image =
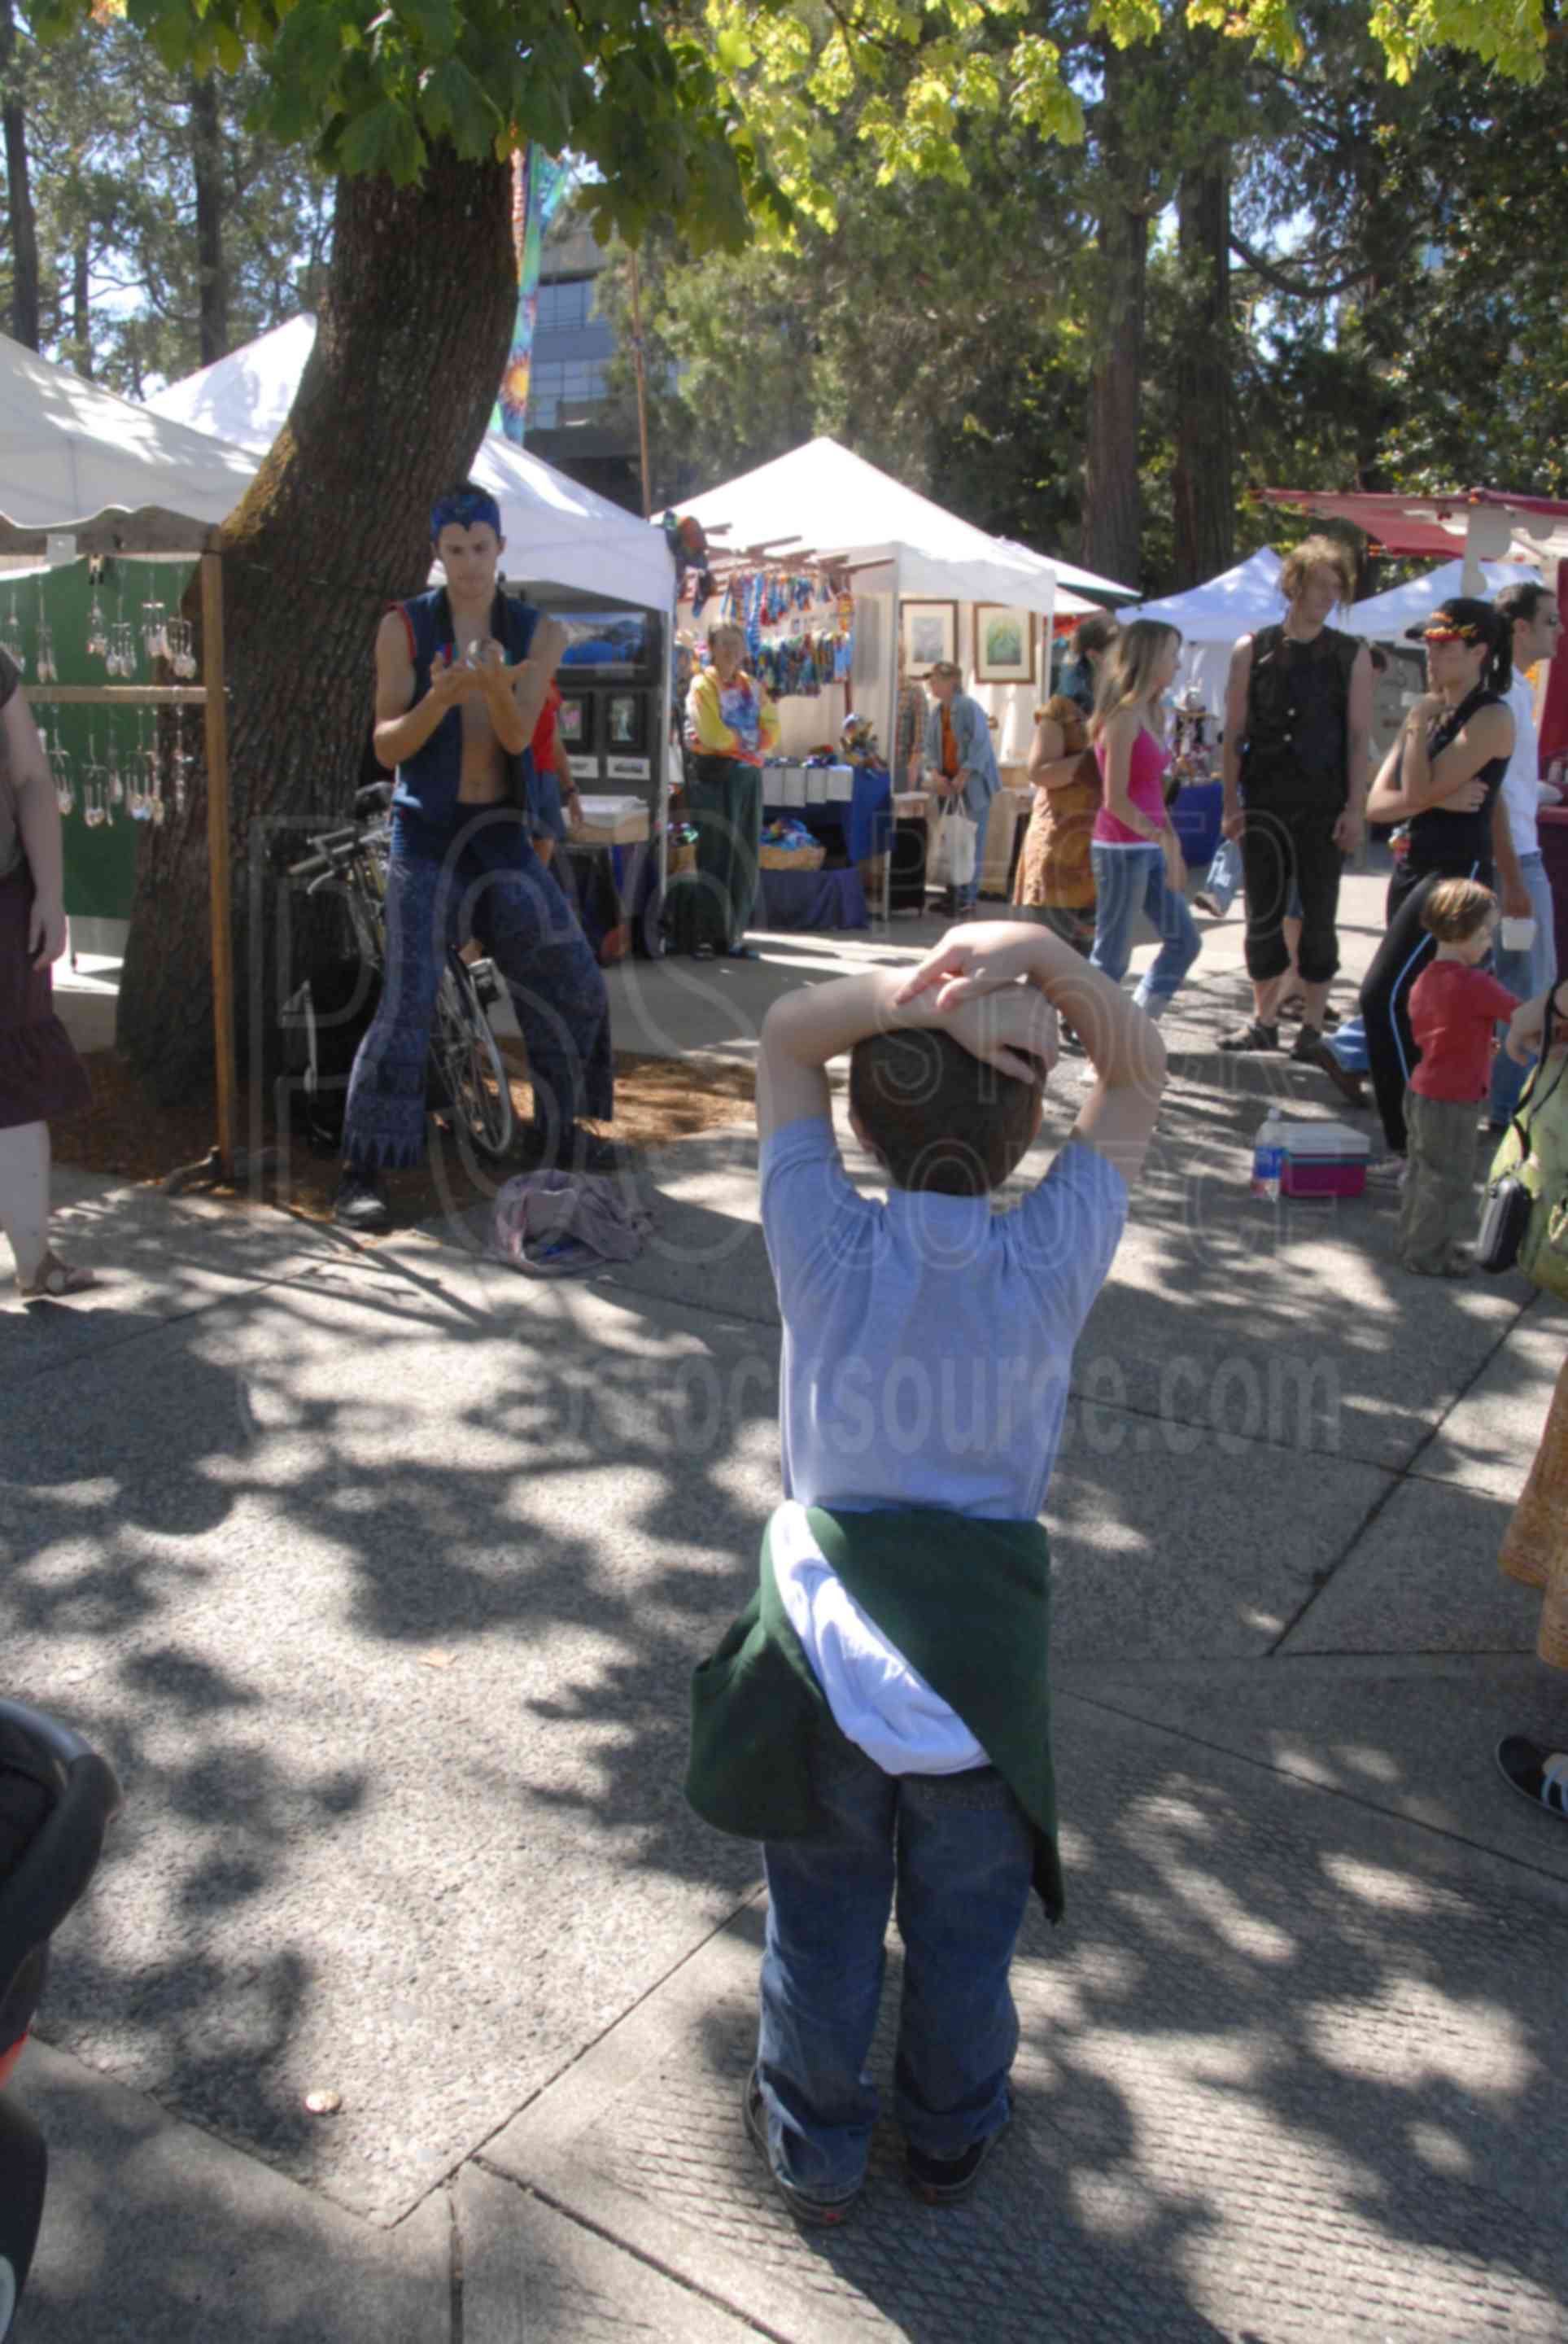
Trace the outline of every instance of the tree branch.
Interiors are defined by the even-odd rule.
[[[1282,267],[1256,251],[1232,229],[1230,240],[1231,251],[1270,288],[1291,298],[1312,300],[1329,298],[1362,282],[1371,271],[1365,262],[1337,278],[1313,282],[1291,275]]]

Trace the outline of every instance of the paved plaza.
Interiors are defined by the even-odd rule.
[[[1568,1337],[1568,1314],[1518,1280],[1416,1281],[1393,1267],[1393,1200],[1268,1207],[1248,1194],[1251,1139],[1269,1095],[1332,1115],[1322,1076],[1213,1048],[1246,999],[1236,919],[1218,929],[1167,1025],[1174,1073],[1149,1179],[1079,1350],[1067,1435],[1050,1499],[1067,1923],[1028,1923],[1015,1976],[1023,2027],[1015,2127],[970,2207],[938,2215],[907,2196],[890,2125],[850,2225],[802,2237],[769,2193],[739,2125],[763,1912],[758,1852],[700,1826],[681,1801],[688,1673],[746,1598],[777,1480],[778,1318],[755,1209],[755,1136],[745,1125],[671,1143],[636,1173],[658,1217],[644,1257],[585,1281],[533,1282],[482,1258],[470,1213],[367,1245],[306,1220],[59,1174],[63,1248],[106,1274],[84,1303],[0,1311],[0,1605],[5,1688],[74,1722],[114,1758],[127,1800],[97,1884],[57,1941],[55,1974],[15,2086],[50,2134],[54,2181],[21,2344],[543,2344],[630,2335],[685,2343],[1191,2339],[1245,2344],[1568,2339],[1567,1832],[1506,1790],[1491,1754],[1503,1731],[1568,1734],[1568,1681],[1533,1662],[1536,1601],[1494,1567]],[[917,950],[935,924],[877,936],[763,939],[757,964],[633,964],[613,978],[620,1047],[747,1058],[766,1005],[788,984]],[[1347,883],[1346,974],[1367,965],[1381,930],[1381,881]],[[1069,1128],[1080,1090],[1069,1064],[1048,1092],[1044,1152]]]

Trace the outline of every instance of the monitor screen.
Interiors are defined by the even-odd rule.
[[[648,613],[632,611],[601,611],[557,612],[567,632],[567,646],[560,662],[561,669],[628,675],[646,672],[650,657]]]

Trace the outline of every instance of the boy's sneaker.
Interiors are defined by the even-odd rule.
[[[358,1232],[375,1232],[389,1227],[392,1213],[380,1182],[371,1173],[345,1165],[332,1210],[335,1223]]]
[[[935,2206],[950,2206],[962,2202],[973,2192],[985,2162],[1002,2137],[1011,2120],[1010,2096],[1008,2116],[1000,2127],[954,2158],[941,2159],[929,2157],[910,2144],[906,2148],[906,2179],[910,2191],[924,2203]]]
[[[743,2095],[743,2117],[747,2132],[766,2167],[776,2189],[796,2220],[806,2227],[823,2228],[838,2226],[846,2219],[860,2191],[860,2183],[839,2196],[825,2196],[801,2190],[779,2173],[774,2165],[768,2137],[764,2103],[759,2074],[754,2066],[748,2077]]]

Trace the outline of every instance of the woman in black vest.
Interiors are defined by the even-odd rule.
[[[1486,601],[1452,597],[1408,635],[1426,644],[1429,691],[1411,711],[1375,781],[1366,809],[1370,820],[1407,823],[1405,845],[1387,891],[1387,932],[1361,990],[1370,1067],[1394,1177],[1402,1171],[1406,1147],[1404,1094],[1417,1056],[1408,1012],[1412,988],[1435,952],[1435,939],[1422,927],[1422,908],[1440,879],[1462,877],[1493,886],[1497,859],[1510,864],[1513,851],[1499,794],[1513,743],[1513,722],[1504,700],[1512,677],[1511,624]]]

